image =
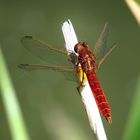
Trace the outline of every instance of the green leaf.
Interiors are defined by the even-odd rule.
[[[25,124],[21,110],[16,95],[15,90],[14,88],[7,68],[6,65],[2,51],[0,47],[0,89],[3,102],[6,113],[7,118],[11,133],[12,139],[15,140],[30,140],[29,136],[27,132]]]
[[[137,83],[137,84],[135,96],[133,100],[132,107],[130,110],[130,115],[129,113],[128,119],[126,123],[126,127],[125,132],[123,138],[123,140],[139,140],[140,138],[140,76]]]

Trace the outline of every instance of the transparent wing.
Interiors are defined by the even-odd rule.
[[[68,59],[67,52],[64,50],[59,49],[52,46],[43,42],[44,41],[39,40],[32,36],[24,36],[21,41],[25,48],[30,52],[36,56],[40,57],[39,58],[43,60],[49,64],[60,65],[69,65]]]
[[[52,70],[60,72],[73,72],[73,71],[72,67],[68,67],[58,66],[49,65],[35,64],[19,64],[18,67],[25,70],[29,71],[34,70]]]
[[[108,24],[107,22],[104,26],[104,27],[101,33],[100,34],[100,35],[95,45],[94,51],[96,55],[96,58],[97,60],[101,58],[99,57],[102,57],[104,50],[105,52],[105,47],[106,43],[109,30],[108,25]]]
[[[99,67],[104,61],[107,57],[112,51],[115,47],[116,49],[117,44],[115,42],[112,46],[105,51],[103,57],[102,55],[102,59],[101,57],[99,61],[98,59],[98,69]]]
[[[53,65],[49,65],[35,64],[19,64],[18,67],[24,70],[30,71],[37,70],[52,70],[58,72],[62,72],[67,80],[76,81],[77,81],[76,76],[75,78],[74,68],[70,67],[57,66]]]
[[[104,27],[101,33],[100,34],[100,35],[95,45],[94,52],[96,57],[96,61],[98,66],[99,69],[99,67],[107,57],[117,45],[115,44],[114,44],[109,48],[106,47],[106,45],[109,29],[108,24],[107,22],[104,26]]]

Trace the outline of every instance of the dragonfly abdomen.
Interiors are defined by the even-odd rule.
[[[87,78],[89,82],[90,87],[95,98],[97,104],[100,111],[110,124],[112,123],[111,112],[111,111],[110,107],[106,98],[103,90],[101,86],[97,77],[96,73],[92,71],[89,71],[86,73],[87,77]]]

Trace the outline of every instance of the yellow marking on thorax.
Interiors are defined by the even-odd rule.
[[[81,67],[82,66],[79,66],[75,68],[77,76],[80,82],[82,82],[83,87],[87,82],[88,81],[87,78],[86,74],[84,73]]]

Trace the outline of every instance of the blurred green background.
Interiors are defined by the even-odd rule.
[[[91,140],[96,139],[89,125],[88,119],[82,102],[76,88],[77,85],[73,82],[65,80],[63,74],[51,71],[41,71],[27,72],[17,68],[17,65],[21,63],[43,63],[45,62],[32,55],[26,50],[25,50],[20,41],[23,35],[32,35],[55,46],[62,48],[64,47],[64,41],[61,29],[62,23],[69,18],[71,20],[77,34],[79,40],[83,40],[88,42],[91,48],[93,47],[105,23],[105,22],[109,22],[110,28],[108,43],[108,46],[117,41],[118,46],[111,54],[101,67],[98,73],[100,81],[108,99],[112,110],[113,118],[113,123],[111,126],[103,119],[104,124],[108,139],[119,140],[122,138],[134,95],[138,76],[140,73],[140,38],[140,30],[134,18],[126,5],[124,1],[108,0],[104,1],[94,0],[61,0],[57,1],[53,0],[44,0],[36,1],[32,0],[28,1],[27,0],[21,1],[13,0],[15,1],[8,1],[0,0],[0,44],[7,63],[7,66],[11,76],[22,111],[24,119],[25,120],[28,132],[32,140],[87,140],[85,139]],[[7,140],[12,140],[2,99],[0,95],[0,139]]]

